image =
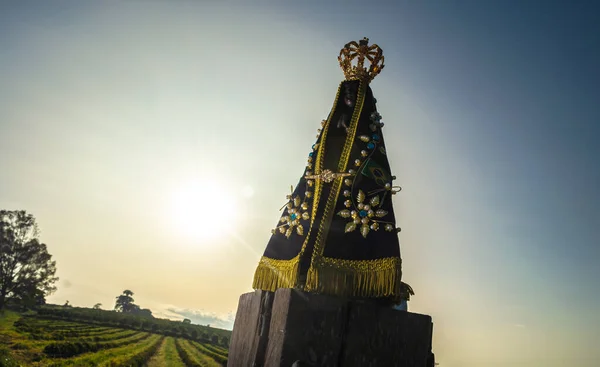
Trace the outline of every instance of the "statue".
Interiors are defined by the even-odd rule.
[[[341,50],[338,59],[345,76],[339,87],[332,109],[327,119],[322,121],[316,141],[308,155],[306,167],[296,186],[287,197],[283,212],[255,272],[253,288],[258,290],[273,291],[279,288],[295,288],[310,292],[362,299],[378,299],[391,305],[405,303],[414,292],[408,284],[402,282],[401,259],[396,220],[392,204],[392,196],[400,191],[400,187],[395,185],[387,157],[382,130],[384,124],[377,110],[376,102],[369,84],[384,69],[384,57],[380,47],[365,38],[359,42],[350,42]],[[405,305],[398,308],[406,310]]]
[[[361,366],[434,367],[435,361],[432,346],[433,323],[431,316],[408,312],[407,302],[414,293],[411,287],[402,281],[402,263],[392,197],[400,191],[391,172],[382,131],[384,125],[369,83],[383,70],[384,60],[381,48],[365,39],[358,42],[350,42],[343,47],[338,58],[346,79],[340,83],[329,117],[323,121],[297,185],[291,188],[278,223],[275,227],[255,272],[253,284],[254,291],[240,296],[229,352],[228,367],[261,366],[334,366],[357,367]]]

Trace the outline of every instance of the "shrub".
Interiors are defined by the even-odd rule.
[[[44,347],[43,352],[47,355],[51,357],[59,357],[66,358],[70,357],[87,352],[94,352],[100,349],[98,343],[82,342],[55,342],[49,344]]]
[[[17,342],[11,346],[12,349],[17,350],[24,350],[29,349],[29,347],[28,345],[23,343]]]

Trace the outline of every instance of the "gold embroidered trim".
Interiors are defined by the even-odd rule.
[[[311,261],[311,265],[308,271],[306,285],[306,289],[310,291],[317,291],[321,286],[318,271],[318,260],[322,257],[324,249],[324,229],[329,227],[332,217],[332,211],[339,196],[343,181],[340,176],[334,180],[332,189],[329,193],[317,234]],[[338,172],[345,172],[357,131],[358,121],[362,112],[366,90],[366,83],[360,81],[357,95],[356,106],[353,113],[343,149],[340,158],[338,166]]]
[[[323,218],[319,227],[313,255],[307,278],[306,290],[342,296],[361,297],[387,297],[398,298],[401,293],[401,280],[402,274],[401,268],[402,258],[393,257],[373,260],[346,260],[323,257],[325,244],[324,229],[330,225],[333,215],[332,210],[339,197],[342,188],[343,178],[336,178],[324,209]],[[338,168],[338,172],[345,172],[348,166],[352,146],[356,137],[358,121],[362,112],[366,90],[366,83],[360,82],[359,87],[356,106],[351,121],[350,126]]]
[[[323,134],[321,137],[317,153],[315,169],[315,172],[321,173],[324,164],[326,140],[330,125],[331,125],[331,120],[335,113],[343,82],[339,86],[334,101],[331,112],[323,128]],[[316,217],[321,196],[323,182],[320,180],[316,180],[315,186],[310,225],[308,232],[299,254],[299,257],[302,257],[309,242]]]
[[[316,286],[313,291],[341,296],[358,297],[399,297],[401,293],[401,259],[395,257],[372,260],[346,260],[321,257],[313,262],[312,280]]]
[[[375,271],[395,269],[397,266],[401,265],[402,260],[396,257],[392,257],[370,260],[351,260],[322,257],[319,261],[320,265],[326,267],[334,267],[341,270],[358,271]]]

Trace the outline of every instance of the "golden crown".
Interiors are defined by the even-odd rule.
[[[384,58],[382,49],[378,45],[374,44],[370,46],[368,45],[369,39],[365,37],[360,42],[353,41],[347,44],[341,49],[338,60],[347,80],[362,80],[368,83],[374,79],[381,71],[384,67]],[[365,59],[369,60],[369,65],[368,70],[365,66]],[[355,64],[352,63],[357,59]]]

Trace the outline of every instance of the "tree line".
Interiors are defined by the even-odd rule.
[[[75,321],[107,326],[118,327],[135,330],[151,332],[176,337],[181,337],[197,341],[221,345],[228,348],[231,333],[227,330],[214,328],[202,325],[194,325],[189,322],[177,321],[155,318],[151,316],[140,314],[124,312],[118,312],[99,309],[57,306],[55,305],[45,305],[37,308],[37,315],[44,318]]]

